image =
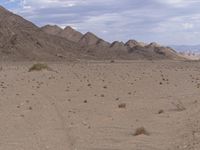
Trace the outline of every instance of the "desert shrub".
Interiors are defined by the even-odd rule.
[[[49,68],[47,64],[36,63],[38,64],[34,64],[29,70],[29,72],[34,71],[40,71],[45,69],[48,70]]]
[[[163,111],[165,110],[161,109],[158,111],[158,114],[161,114],[165,112]]]
[[[117,106],[120,108],[126,108],[126,104],[124,103],[122,103]]]
[[[134,136],[145,135],[149,135],[149,134],[144,127],[139,127],[141,128],[137,128],[134,134],[133,133]]]
[[[110,63],[115,63],[115,60],[110,60]]]

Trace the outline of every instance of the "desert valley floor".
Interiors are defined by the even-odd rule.
[[[200,142],[200,62],[159,61],[116,61],[115,63],[105,62],[85,62],[51,62],[47,63],[51,70],[36,71],[28,72],[29,68],[35,63],[32,62],[0,63],[0,146],[0,150],[199,150]],[[137,130],[143,127],[146,132],[137,135]]]

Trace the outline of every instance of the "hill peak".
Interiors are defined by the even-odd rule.
[[[162,47],[158,44],[159,43],[153,42],[148,45],[146,46],[151,47]]]
[[[41,28],[57,28],[62,29],[57,25],[46,25]]]
[[[67,26],[63,29],[66,30],[70,30],[77,31],[70,26]]]
[[[111,47],[118,46],[124,46],[124,43],[123,42],[115,41],[111,44]]]
[[[78,31],[77,31],[70,26],[67,26],[60,35],[61,36],[69,40],[77,43],[81,38],[83,35],[83,34]]]
[[[56,25],[46,25],[42,27],[41,26],[41,30],[49,34],[56,35],[61,33],[63,29]]]
[[[86,45],[96,45],[100,39],[100,38],[93,34],[94,33],[88,32],[87,33],[83,35],[79,42],[80,44],[85,46]]]
[[[99,38],[94,34],[91,32],[87,32],[87,33],[83,35],[86,37],[91,37],[99,39],[101,38]]]
[[[140,43],[135,40],[130,40],[126,42],[125,45],[131,48],[132,48],[139,45],[139,44]]]

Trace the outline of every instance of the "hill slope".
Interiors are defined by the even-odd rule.
[[[39,59],[57,59],[57,55],[59,54],[69,58],[71,58],[75,57],[75,52],[80,48],[75,44],[65,39],[60,37],[56,37],[45,33],[42,30],[32,23],[26,20],[19,16],[12,13],[1,7],[0,8],[0,57],[16,59],[26,59],[30,60]]]

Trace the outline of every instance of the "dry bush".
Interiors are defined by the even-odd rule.
[[[163,111],[165,110],[161,109],[158,111],[158,114],[161,114],[165,112]]]
[[[44,69],[48,70],[49,68],[47,64],[46,64],[36,63],[38,64],[34,64],[29,70],[29,72],[33,71],[37,71],[46,70]]]
[[[110,60],[110,63],[115,63],[115,60]]]
[[[126,108],[126,103],[122,103],[117,106],[120,108]]]
[[[137,128],[134,134],[133,133],[134,136],[145,135],[149,135],[149,131],[148,133],[144,127],[139,127],[141,128]]]

